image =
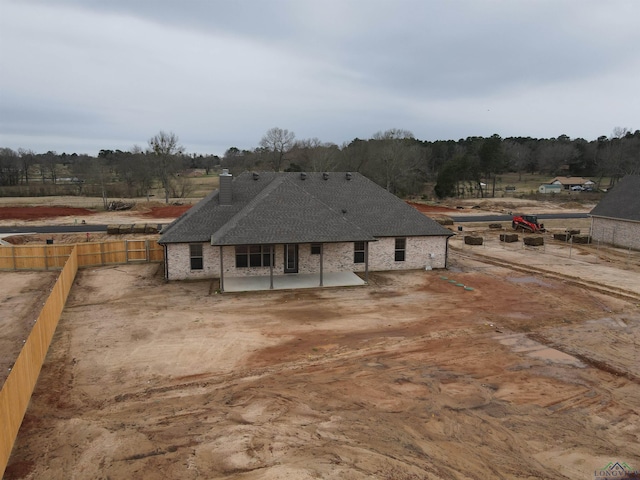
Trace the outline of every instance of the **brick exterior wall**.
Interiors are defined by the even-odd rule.
[[[592,217],[591,230],[592,241],[605,243],[620,247],[631,248],[636,250],[640,250],[640,222],[618,220],[596,217]]]
[[[177,280],[207,278],[217,278],[220,276],[219,255],[219,247],[214,247],[207,243],[203,243],[203,270],[191,270],[190,265],[190,249],[188,243],[180,243],[178,244],[169,244],[165,245],[167,249],[168,280]]]
[[[395,238],[381,238],[377,241],[369,243],[369,271],[424,269],[430,267],[435,269],[446,267],[447,237],[407,237],[406,246],[405,261],[395,262]],[[214,247],[205,243],[203,247],[203,270],[191,270],[189,244],[167,244],[168,270],[168,280],[177,280],[207,278],[220,278],[220,247]],[[342,271],[365,272],[365,263],[354,264],[354,243],[331,243],[323,245],[323,272],[338,272]],[[249,276],[268,276],[270,271],[269,267],[257,267],[235,268],[235,246],[223,247],[223,259],[224,275],[232,277]],[[298,244],[298,274],[319,273],[320,265],[320,255],[311,254],[311,244]],[[284,245],[275,245],[275,260],[273,270],[274,275],[284,275]]]

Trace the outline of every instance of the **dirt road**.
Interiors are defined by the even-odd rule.
[[[83,270],[78,275],[21,430],[5,478],[135,478],[342,479],[593,478],[593,472],[613,460],[640,466],[640,380],[639,376],[640,308],[636,305],[547,278],[535,277],[460,257],[445,271],[375,274],[368,287],[217,295],[209,282],[164,283],[157,264]]]

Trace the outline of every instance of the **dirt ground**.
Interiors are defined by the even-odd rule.
[[[105,212],[95,209],[61,206],[11,206],[5,205],[0,207],[0,226],[9,226],[18,225],[22,226],[35,225],[74,225],[82,223],[98,225],[102,224],[161,223],[169,223],[190,208],[192,204],[176,205],[166,205],[158,202],[139,203],[129,210]]]
[[[41,310],[42,306],[47,299],[51,290],[57,279],[59,272],[0,272],[0,385],[2,385],[22,348],[23,342],[28,336]]]
[[[80,270],[57,330],[6,471],[4,479],[132,478],[325,479],[588,479],[610,462],[620,461],[638,469],[640,459],[640,303],[604,294],[556,277],[518,271],[477,258],[461,244],[462,233],[453,238],[449,270],[370,274],[370,285],[362,287],[217,295],[215,281],[165,283],[157,263]],[[15,284],[15,295],[39,294],[49,281],[0,271],[1,284]],[[636,272],[613,253],[607,265],[628,278]],[[491,256],[491,244],[474,251]],[[481,224],[464,228],[485,233]],[[592,280],[598,277],[599,263],[593,265]],[[29,309],[20,310],[22,319],[30,318]],[[531,255],[515,249],[513,255]]]
[[[20,226],[24,227],[46,225],[75,225],[83,223],[94,225],[151,224],[155,226],[168,224],[191,207],[191,204],[179,205],[166,205],[155,202],[136,204],[132,210],[107,212],[76,207],[56,206],[0,206],[0,226]],[[0,235],[0,239],[10,244],[16,245],[31,244],[43,244],[52,239],[55,244],[64,243],[99,242],[126,239],[157,239],[159,235],[112,235],[102,232],[91,232],[89,233],[31,234],[9,235]]]

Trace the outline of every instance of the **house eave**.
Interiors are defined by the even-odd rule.
[[[267,241],[251,240],[235,242],[215,242],[211,240],[210,243],[213,246],[230,246],[253,245],[271,245],[294,244],[300,244],[321,243],[325,244],[334,243],[338,243],[367,242],[374,242],[378,240],[373,237],[368,237],[366,238],[336,239],[330,239],[332,240],[324,239],[285,239],[273,241]]]
[[[598,215],[588,214],[591,218],[597,218],[616,221],[622,221],[636,223],[640,223],[640,220],[624,218],[620,217],[614,217],[602,215]]]

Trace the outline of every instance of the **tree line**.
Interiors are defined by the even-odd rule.
[[[565,135],[548,139],[525,137],[469,137],[457,140],[421,141],[408,130],[394,129],[377,132],[367,139],[355,139],[341,146],[323,142],[316,138],[297,140],[292,131],[275,127],[266,132],[255,149],[248,150],[229,147],[223,156],[187,154],[174,133],[160,132],[149,139],[147,148],[134,147],[128,151],[102,149],[97,156],[48,152],[40,155],[27,150],[0,149],[0,186],[14,186],[56,184],[61,181],[61,168],[69,174],[64,183],[71,184],[77,195],[101,195],[105,201],[108,196],[148,197],[151,188],[161,188],[166,202],[171,197],[183,197],[189,194],[189,183],[181,173],[189,169],[204,169],[207,175],[216,167],[228,168],[234,175],[246,171],[346,171],[359,172],[393,193],[402,196],[422,194],[427,183],[435,186],[435,194],[440,197],[458,196],[472,191],[482,197],[495,195],[496,181],[499,175],[509,172],[536,174],[592,177],[595,181],[607,177],[613,182],[627,174],[640,174],[640,129],[633,132],[625,128],[616,128],[611,135],[588,141],[581,138],[572,139]]]
[[[547,175],[551,177],[560,175],[593,177],[597,180],[607,177],[614,182],[627,174],[640,174],[640,129],[633,132],[625,128],[616,128],[610,136],[601,136],[597,140],[571,139],[565,135],[548,139],[525,137],[502,138],[496,134],[489,137],[470,137],[458,140],[420,141],[409,130],[393,129],[377,132],[368,139],[356,139],[341,146],[314,139],[296,141],[293,132],[275,127],[269,130],[262,139],[259,146],[252,150],[240,150],[233,147],[227,150],[221,160],[222,166],[236,173],[248,170],[303,171],[351,171],[361,173],[391,192],[401,196],[422,194],[426,182],[435,186],[435,194],[439,197],[457,196],[469,191],[478,192],[479,196],[495,196],[497,176],[509,172]]]
[[[178,136],[173,133],[162,131],[148,140],[148,147],[144,150],[136,145],[128,151],[103,149],[96,156],[50,152],[39,154],[23,149],[16,151],[6,148],[0,148],[0,187],[27,187],[29,194],[50,194],[63,190],[67,194],[94,196],[101,196],[106,207],[109,197],[149,197],[151,190],[158,187],[162,189],[166,203],[170,198],[183,198],[189,195],[191,185],[181,173],[191,169],[204,169],[207,175],[221,162],[217,155],[202,155],[188,154],[180,144]],[[12,190],[6,188],[7,195],[11,195]],[[46,188],[57,185],[58,189]]]

